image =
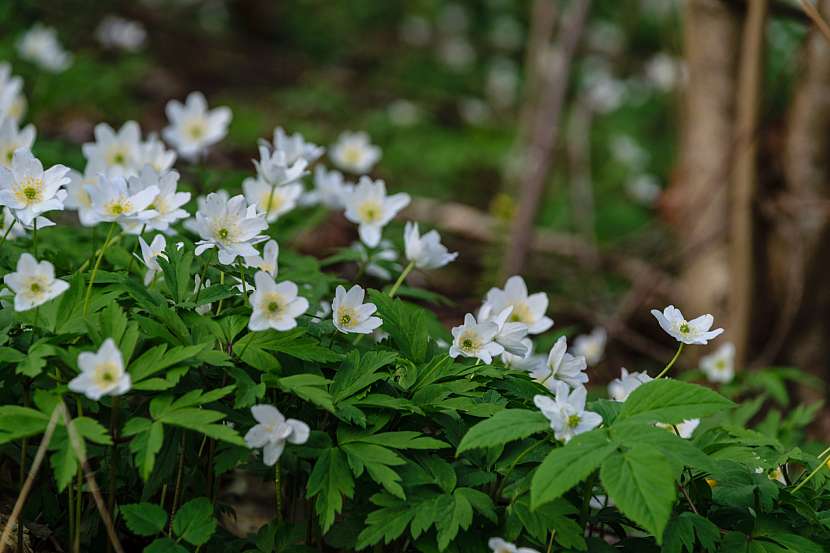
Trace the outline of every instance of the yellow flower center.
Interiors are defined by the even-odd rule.
[[[113,363],[102,363],[96,367],[93,379],[96,385],[103,388],[112,386],[117,380],[119,371],[119,367]]]
[[[382,214],[382,206],[378,201],[371,199],[362,203],[358,210],[361,220],[367,223],[374,223],[380,221]]]
[[[355,146],[346,146],[342,152],[344,161],[349,164],[354,165],[359,164],[363,157],[363,149],[359,147]]]
[[[110,165],[117,166],[122,166],[126,165],[127,159],[127,154],[125,150],[119,147],[111,150],[108,159]]]
[[[272,292],[265,295],[260,302],[261,309],[267,313],[269,317],[278,317],[284,312],[287,304],[286,298],[282,295],[276,292]]]
[[[41,293],[42,289],[41,285],[37,282],[33,282],[30,287],[31,292],[36,294]]]
[[[687,334],[691,331],[690,326],[686,321],[679,326],[679,331],[683,334]]]
[[[128,199],[122,197],[112,201],[110,203],[106,204],[104,210],[108,215],[116,217],[132,211],[132,206]]]
[[[570,415],[567,420],[567,423],[568,427],[572,428],[576,428],[579,424],[582,418],[578,415],[574,414],[575,415]]]
[[[481,345],[479,337],[475,333],[471,331],[466,331],[459,339],[460,349],[466,353],[471,354],[477,352]]]
[[[41,178],[25,177],[19,184],[16,195],[18,200],[27,205],[39,202],[43,200],[43,182]]]
[[[193,121],[187,128],[186,132],[190,137],[192,139],[197,141],[201,139],[205,134],[205,127],[201,121]]]
[[[358,323],[357,311],[353,308],[345,306],[340,306],[338,309],[337,316],[340,326],[347,328],[351,328],[355,327]]]
[[[525,302],[519,302],[513,305],[513,309],[509,318],[511,322],[518,322],[529,323],[533,321],[533,317],[528,306]]]

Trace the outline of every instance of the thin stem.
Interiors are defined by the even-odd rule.
[[[178,503],[180,495],[184,460],[185,444],[186,435],[182,435],[179,454],[177,473],[170,518],[171,529],[172,527],[172,521],[176,513],[178,507]]]
[[[222,308],[224,298],[220,299],[217,306],[216,314],[217,318],[220,315]],[[224,279],[225,275],[224,271],[220,271],[220,284],[224,284]],[[244,279],[243,282],[244,284]]]
[[[247,303],[248,296],[247,291],[246,275],[243,263],[241,257],[238,261],[238,266],[240,273],[240,277],[242,282],[243,292],[243,303]]]
[[[415,265],[415,261],[411,261],[404,269],[396,281],[393,285],[388,294],[390,298],[394,297],[396,293],[405,280],[409,273],[414,269]]]
[[[827,458],[821,459],[826,455],[830,454],[830,446],[826,449],[820,453],[818,457],[820,461],[819,465],[803,480],[794,488],[792,493],[795,493],[799,490],[808,482],[824,467],[828,460],[830,460],[830,455]]]
[[[142,238],[144,233],[146,229],[146,222],[140,230],[136,244],[133,249],[133,251],[129,261],[127,273],[130,273],[139,248],[140,243],[138,239]]]
[[[33,221],[33,253],[35,258],[39,257],[38,256],[38,232],[37,217],[35,217]]]
[[[89,305],[92,289],[95,279],[98,270],[104,253],[109,245],[116,223],[112,222],[109,229],[108,234],[104,243],[97,256],[96,261],[91,272],[90,280],[88,284],[84,302],[83,313],[85,317],[88,313]]]
[[[3,236],[0,240],[0,246],[2,246],[5,242],[15,224],[17,223],[17,219],[13,218],[11,223],[8,228],[5,232]]]
[[[198,302],[200,294],[205,285],[205,280],[208,268],[210,264],[210,252],[208,252],[205,258],[205,261],[200,277],[199,285],[198,285],[194,302],[198,305]]]
[[[111,449],[111,457],[109,471],[108,509],[110,513],[114,513],[115,505],[116,483],[117,457],[118,431],[118,421],[119,399],[117,396],[113,396],[111,405],[110,432],[113,442]],[[111,552],[111,545],[108,541],[107,550]]]
[[[282,522],[283,518],[283,503],[281,489],[281,468],[278,460],[275,465],[275,487],[276,509],[276,518],[278,522]]]
[[[679,357],[684,348],[685,344],[681,342],[674,356],[659,374],[654,378],[657,380],[663,377],[672,367],[675,363]]]
[[[53,411],[38,449],[27,477],[16,500],[11,514],[6,521],[0,540],[0,553],[4,553],[9,540],[12,529],[16,524],[27,498],[30,492],[36,475],[44,459],[47,449],[52,437],[61,412],[58,405],[53,410]],[[23,530],[18,524],[18,536],[23,535]],[[23,551],[22,547],[18,551]]]

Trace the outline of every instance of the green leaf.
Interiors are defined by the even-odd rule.
[[[155,459],[163,444],[164,433],[162,422],[153,422],[145,418],[133,418],[128,421],[123,430],[124,436],[134,436],[129,445],[129,449],[133,453],[135,462],[141,477],[144,481],[148,480],[153,470],[155,463]]]
[[[182,505],[173,518],[172,528],[175,534],[185,541],[193,545],[200,546],[207,542],[216,530],[216,521],[213,515],[213,506],[209,498],[201,497],[192,500]]]
[[[384,378],[385,374],[377,374],[380,369],[395,362],[398,356],[397,352],[375,351],[367,352],[361,356],[358,350],[352,350],[338,369],[330,390],[335,403],[354,395],[375,382]]]
[[[355,442],[353,443],[341,444],[341,450],[345,452],[350,466],[356,477],[360,477],[365,469],[373,480],[384,487],[390,494],[403,499],[405,495],[400,483],[402,478],[389,466],[399,466],[407,463],[401,457],[389,449],[378,445]]]
[[[282,389],[333,413],[335,410],[330,393],[325,389],[330,381],[320,376],[313,374],[306,373],[276,379],[276,385]]]
[[[547,431],[550,427],[550,423],[541,412],[521,409],[507,409],[497,413],[492,417],[473,426],[465,435],[458,447],[457,455],[470,449],[496,447],[512,441],[523,439],[537,432]]]
[[[25,375],[30,378],[34,378],[41,373],[46,364],[46,358],[55,355],[56,351],[53,345],[38,340],[27,352],[25,359],[17,365],[16,373]]]
[[[443,517],[436,522],[437,531],[437,539],[439,550],[444,550],[457,535],[460,529],[468,529],[472,523],[473,517],[473,508],[466,496],[456,490],[452,497],[453,503],[451,510]]]
[[[308,480],[306,498],[316,497],[315,506],[323,533],[328,532],[334,521],[335,515],[341,512],[343,507],[343,497],[352,498],[354,494],[354,480],[350,471],[345,454],[337,447],[325,449],[318,458]]]
[[[535,472],[531,482],[531,508],[535,510],[542,505],[559,497],[586,478],[603,463],[603,461],[617,449],[617,445],[609,440],[608,430],[602,429],[578,435],[567,444],[551,451]]]
[[[622,513],[651,533],[659,544],[662,540],[665,528],[671,515],[673,505],[676,495],[674,473],[672,466],[658,449],[642,444],[623,453],[619,452],[612,454],[603,461],[600,471],[601,480],[609,496],[616,504]]]
[[[26,358],[25,354],[12,348],[8,347],[0,347],[0,363],[8,362],[11,363],[18,363],[22,361]]]
[[[0,444],[10,442],[22,438],[40,434],[45,431],[47,425],[50,417],[40,411],[26,407],[11,405],[0,406]]]
[[[681,553],[685,551],[692,553],[700,550],[695,548],[695,543],[700,543],[701,547],[710,553],[714,552],[720,540],[720,529],[709,520],[691,512],[683,512],[673,519],[666,528],[661,553]]]
[[[167,351],[167,346],[163,344],[154,347],[148,350],[132,363],[129,368],[130,375],[134,383],[138,383],[163,370],[184,361],[190,360],[196,356],[210,344],[204,343],[192,346],[180,346],[174,347]]]
[[[120,505],[120,511],[130,531],[139,536],[151,536],[162,532],[167,523],[168,517],[166,512],[158,505],[151,503],[138,503],[134,504]]]
[[[157,539],[144,549],[142,553],[189,553],[189,551],[184,547],[178,544],[170,538],[165,537]]]
[[[718,482],[712,491],[712,499],[716,503],[733,507],[743,507],[756,508],[756,502],[762,509],[767,510],[771,509],[779,493],[779,487],[774,481],[770,480],[765,471],[758,473],[752,469],[736,462],[730,461],[722,461],[718,469],[712,473],[713,478]]]
[[[734,406],[733,402],[708,388],[694,384],[668,379],[662,379],[649,382],[639,387],[627,398],[616,421],[633,420],[648,422],[660,422],[668,424],[676,424],[688,419],[705,417]]]
[[[52,467],[58,491],[62,492],[72,480],[78,470],[78,462],[65,431],[61,431],[54,434],[49,446],[49,448],[55,450],[50,459],[50,464]]]
[[[378,314],[383,321],[383,329],[389,333],[400,349],[403,354],[415,363],[421,363],[425,361],[430,338],[427,327],[426,311],[418,306],[404,302],[398,298],[393,299],[378,290],[367,290],[371,301],[377,306]]]

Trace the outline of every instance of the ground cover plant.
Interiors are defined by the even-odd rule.
[[[214,163],[235,113],[196,91],[166,104],[166,125],[145,129],[133,121],[95,126],[94,139],[69,156],[75,161],[39,157],[35,128],[25,124],[26,101],[11,66],[0,67],[0,429],[0,551],[290,552],[319,551],[470,552],[817,552],[830,549],[830,495],[827,491],[829,452],[805,434],[820,404],[791,406],[789,391],[794,384],[817,384],[797,370],[779,367],[754,372],[735,371],[734,351],[710,315],[686,316],[673,306],[652,310],[652,323],[676,351],[656,372],[626,368],[606,388],[591,383],[608,336],[601,330],[572,339],[549,318],[549,296],[516,274],[490,289],[458,326],[446,326],[437,314],[449,301],[411,278],[460,261],[435,230],[401,216],[412,197],[376,177],[385,145],[361,131],[337,130],[322,147],[283,127],[247,146],[254,163],[243,177]],[[342,213],[360,240],[323,258],[301,254],[289,245],[297,236],[329,221],[330,212]],[[274,507],[267,523],[246,534],[233,524],[241,517],[226,493],[238,480],[268,491]],[[48,29],[38,27],[18,48],[47,71],[61,71],[73,60]],[[711,345],[696,371],[680,372],[675,364],[685,352]]]

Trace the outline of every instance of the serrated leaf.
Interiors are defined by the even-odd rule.
[[[151,536],[156,534],[162,532],[167,523],[168,517],[167,512],[158,505],[151,503],[138,503],[134,504],[120,505],[120,511],[130,531],[137,535],[144,536]]]
[[[496,447],[512,441],[523,439],[537,432],[547,431],[550,427],[550,423],[541,412],[521,409],[506,409],[497,413],[492,417],[473,426],[465,435],[458,447],[457,454],[471,449],[480,448]]]
[[[0,444],[10,442],[22,438],[39,434],[45,431],[47,425],[50,417],[40,411],[22,406],[8,405],[0,406]]]
[[[193,545],[200,546],[207,542],[216,530],[216,520],[213,515],[213,506],[209,498],[201,497],[192,500],[182,505],[173,518],[172,528],[175,534],[185,541]]]
[[[542,505],[559,497],[586,478],[600,466],[606,458],[617,449],[617,445],[610,441],[607,430],[601,429],[576,436],[567,444],[551,451],[535,472],[531,482],[531,508],[535,510]]]
[[[607,457],[602,463],[600,475],[604,487],[621,512],[651,533],[660,545],[671,514],[676,495],[674,473],[671,465],[659,450],[644,443],[625,452],[617,452]]]
[[[690,383],[667,379],[650,381],[636,389],[626,400],[616,421],[630,421],[634,420],[657,423],[676,424],[689,419],[702,418],[734,406],[733,402],[709,388]]]
[[[164,537],[155,540],[143,550],[143,553],[189,553],[189,551],[184,547],[178,544],[170,538]]]
[[[319,518],[321,527],[324,533],[328,532],[334,521],[335,515],[342,511],[344,497],[351,499],[354,494],[354,481],[344,453],[337,447],[324,450],[318,458],[308,480],[306,498],[316,497],[315,508]]]

